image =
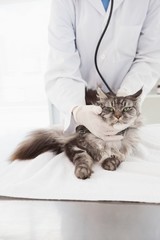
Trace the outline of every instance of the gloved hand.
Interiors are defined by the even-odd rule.
[[[116,135],[117,133],[121,131],[121,129],[114,129],[114,128],[108,125],[107,124],[99,115],[102,111],[102,108],[99,106],[89,105],[86,105],[82,106],[78,106],[74,108],[72,112],[73,114],[74,119],[77,124],[83,125],[93,134],[99,138],[103,139],[105,141],[116,141],[124,139],[122,138],[124,137],[120,135]],[[124,128],[122,129],[123,131],[124,129]]]

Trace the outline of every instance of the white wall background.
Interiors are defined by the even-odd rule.
[[[47,98],[45,94],[44,81],[44,75],[46,67],[48,51],[48,25],[50,10],[50,6],[51,0],[0,0],[0,124],[1,128],[6,126],[10,128],[25,128],[45,126],[49,123],[48,117]]]

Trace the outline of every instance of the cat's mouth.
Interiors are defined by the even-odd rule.
[[[125,122],[121,120],[123,119],[115,119],[114,122],[114,124],[121,124]]]
[[[123,124],[125,124],[132,125],[135,121],[136,117],[133,117],[133,118],[129,120],[128,118],[128,120],[124,119],[116,119],[113,121],[113,125],[117,127]]]

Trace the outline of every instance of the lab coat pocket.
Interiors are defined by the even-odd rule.
[[[140,35],[141,30],[141,26],[138,25],[134,26],[126,26],[123,25],[119,26],[119,33],[116,39],[116,42],[117,50],[121,56],[122,54],[124,58],[125,57],[134,58],[136,54],[137,50],[138,42]]]

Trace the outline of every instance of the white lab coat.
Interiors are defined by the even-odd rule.
[[[63,115],[64,119],[64,126],[65,130],[70,124],[71,118],[71,112],[74,106],[85,104],[85,86],[92,88],[96,88],[99,84],[106,92],[107,90],[96,71],[94,63],[94,55],[96,46],[108,18],[110,7],[110,3],[106,13],[104,9],[101,0],[52,0],[51,13],[49,27],[49,58],[47,71],[45,76],[46,80],[46,91],[49,99]],[[101,44],[98,54],[98,65],[102,74],[114,92],[120,92],[133,93],[143,87],[143,96],[145,96],[152,88],[160,76],[160,0],[115,0],[112,18],[109,27]]]

